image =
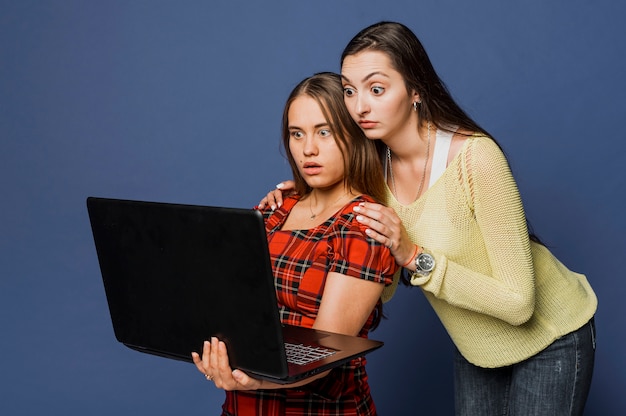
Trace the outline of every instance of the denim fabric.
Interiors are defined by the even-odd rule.
[[[594,319],[577,330],[560,338],[544,350],[524,361],[507,367],[488,369],[477,367],[465,360],[457,350],[455,354],[455,414],[461,416],[493,416],[497,415],[518,416],[560,416],[583,415],[593,373],[596,339]]]

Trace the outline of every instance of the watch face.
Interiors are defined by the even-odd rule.
[[[434,267],[434,258],[429,254],[423,253],[418,256],[417,260],[417,264],[419,268],[423,271],[430,272]]]

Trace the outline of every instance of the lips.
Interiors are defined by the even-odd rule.
[[[359,122],[358,122],[362,129],[370,129],[376,127],[377,123],[375,121],[367,120],[359,120]]]
[[[308,175],[314,175],[319,174],[322,170],[322,166],[316,163],[312,162],[307,162],[303,164],[303,172]]]

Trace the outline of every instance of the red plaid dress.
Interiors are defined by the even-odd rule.
[[[273,266],[281,321],[286,324],[308,327],[313,327],[322,298],[326,275],[332,272],[389,285],[397,266],[388,249],[364,234],[364,227],[357,222],[352,208],[363,201],[374,202],[370,197],[360,195],[322,224],[309,230],[280,230],[283,224],[299,197],[292,197],[285,200],[283,206],[274,212],[268,210],[264,211],[270,253]],[[376,409],[371,396],[365,367],[366,359],[361,357],[333,370],[325,377],[295,389],[262,390],[247,392],[240,391],[226,392],[226,400],[223,406],[223,416],[274,415],[312,415],[371,416],[376,415]],[[373,311],[358,336],[366,337],[374,319]]]

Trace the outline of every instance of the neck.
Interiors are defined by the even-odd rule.
[[[392,138],[383,140],[383,142],[391,151],[399,163],[406,159],[418,159],[423,157],[426,152],[428,138],[427,129],[428,131],[427,122],[425,122],[418,128],[413,127],[408,133],[400,135],[396,135]],[[431,136],[434,135],[434,127],[431,122]]]
[[[397,178],[394,174],[394,168],[391,148],[387,147],[387,167],[389,175],[388,183],[395,198],[400,201],[406,201],[409,203],[419,198],[422,193],[427,174],[431,143],[431,126],[429,122],[426,127],[426,145],[423,157],[421,153],[421,149],[417,149],[418,145],[408,146],[419,154],[413,155],[406,155],[405,158],[404,168],[396,170]],[[408,184],[407,179],[412,179],[408,182],[413,182],[413,179],[419,179],[419,184],[416,194],[407,191]],[[424,167],[420,169],[417,165],[420,163]],[[402,159],[396,155],[396,161]],[[397,188],[396,183],[397,181],[399,186]],[[401,167],[396,164],[396,168]]]
[[[347,189],[341,185],[332,189],[326,190],[318,188],[313,189],[306,197],[309,203],[309,209],[311,214],[310,218],[312,219],[323,213],[325,213],[332,208],[338,209],[339,207],[344,205],[347,201],[355,196],[355,195],[351,189]]]

